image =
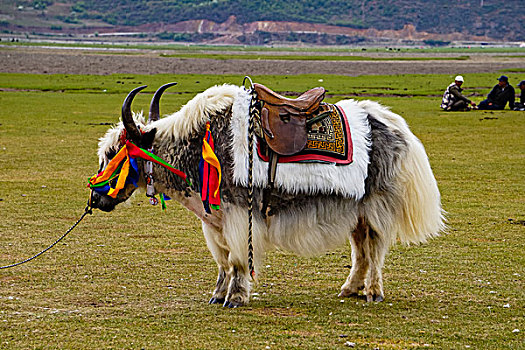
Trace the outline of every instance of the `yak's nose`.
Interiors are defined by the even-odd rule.
[[[115,207],[117,203],[111,198],[110,197],[106,197],[94,191],[93,191],[91,195],[90,200],[87,205],[94,209],[98,209],[102,211],[108,212],[112,211]]]
[[[89,200],[88,198],[88,204],[87,202],[88,207],[95,209],[98,208],[99,198],[99,197],[95,191],[91,191],[90,196]]]

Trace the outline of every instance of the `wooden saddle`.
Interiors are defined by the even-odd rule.
[[[280,95],[263,85],[255,83],[253,86],[257,95],[257,98],[261,104],[261,126],[265,140],[270,148],[276,153],[280,155],[291,155],[299,152],[304,149],[307,143],[307,120],[313,118],[320,113],[320,107],[325,95],[325,89],[321,87],[317,87],[307,91],[302,94],[295,99],[291,99]]]

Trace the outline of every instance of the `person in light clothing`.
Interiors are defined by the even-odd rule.
[[[442,101],[440,107],[446,111],[468,111],[471,109],[476,109],[476,104],[462,94],[463,89],[461,87],[465,79],[460,75],[455,77],[454,82],[448,86],[443,95]]]

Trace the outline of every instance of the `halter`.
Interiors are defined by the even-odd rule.
[[[175,168],[159,157],[149,151],[139,147],[127,139],[124,145],[113,159],[108,164],[104,170],[90,178],[88,186],[94,191],[100,194],[107,195],[112,198],[116,198],[120,190],[124,188],[126,184],[131,183],[136,187],[139,176],[139,171],[136,159],[138,158],[146,160],[146,181],[151,180],[148,195],[154,198],[155,192],[153,187],[152,168],[152,163],[157,163],[181,178],[190,186],[192,186],[185,173]],[[116,180],[116,184],[112,187],[113,180]],[[164,197],[161,193],[161,202]]]

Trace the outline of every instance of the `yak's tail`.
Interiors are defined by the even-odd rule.
[[[398,180],[403,190],[400,211],[394,225],[394,229],[397,233],[398,238],[404,243],[423,243],[429,238],[436,236],[445,229],[444,211],[442,210],[439,190],[435,178],[431,169],[427,155],[421,142],[412,134],[413,139],[409,144],[409,152],[406,159],[402,161],[400,174]]]
[[[416,243],[424,243],[430,238],[438,235],[446,229],[444,214],[441,204],[440,193],[425,150],[421,142],[409,129],[404,119],[377,103],[369,101],[362,101],[359,105],[389,128],[397,131],[402,134],[407,143],[408,149],[406,156],[400,160],[398,172],[394,177],[393,191],[389,210],[382,211],[390,204],[382,203],[373,204],[376,208],[372,211],[373,215],[367,215],[367,219],[372,227],[388,236],[392,242],[397,238],[404,244]]]

